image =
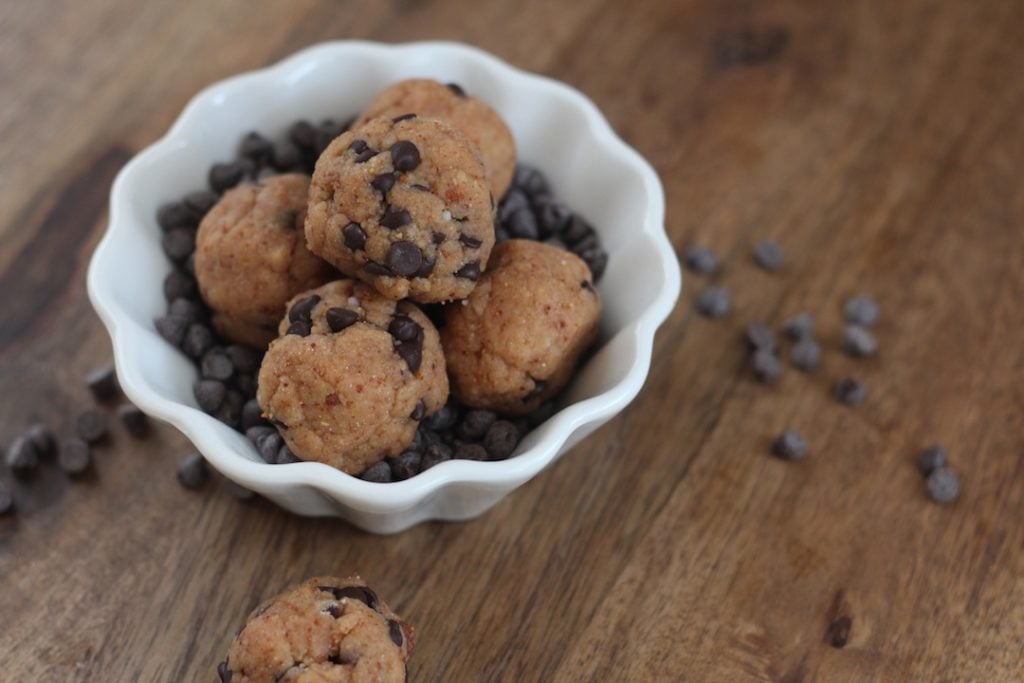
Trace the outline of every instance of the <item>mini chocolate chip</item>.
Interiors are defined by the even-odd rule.
[[[225,348],[225,351],[232,362],[236,371],[240,373],[254,373],[259,370],[262,358],[262,354],[257,350],[247,346],[236,344],[231,344]]]
[[[783,266],[784,260],[784,255],[781,247],[778,243],[766,240],[756,243],[753,249],[753,256],[756,263],[766,270],[771,272],[778,271]]]
[[[355,312],[344,308],[336,307],[332,307],[325,312],[325,319],[331,331],[335,333],[339,332],[352,325],[359,320],[359,315]]]
[[[395,349],[397,353],[406,363],[409,369],[413,374],[417,373],[421,365],[422,359],[422,336],[412,341],[403,341],[396,344]]]
[[[385,211],[379,222],[381,226],[390,229],[397,229],[411,223],[412,219],[408,211],[404,209],[393,206],[388,206]]]
[[[804,437],[798,432],[794,430],[786,430],[773,442],[772,449],[773,454],[782,459],[789,460],[801,460],[806,456],[808,448]]]
[[[794,342],[809,337],[813,334],[814,326],[814,319],[812,315],[806,311],[789,318],[783,322],[781,328],[783,333]]]
[[[410,341],[415,339],[422,334],[422,327],[410,317],[403,315],[395,315],[391,320],[388,327],[388,333],[400,341]]]
[[[392,123],[397,123],[402,121],[411,119],[416,117],[416,113],[408,113],[392,118]]]
[[[421,159],[419,150],[413,142],[406,140],[399,140],[391,146],[390,150],[393,168],[397,171],[406,172],[412,171],[420,165]]]
[[[210,169],[208,176],[208,182],[211,189],[216,193],[220,194],[237,185],[241,182],[245,174],[246,168],[241,164],[236,162],[214,164]]]
[[[286,142],[275,147],[272,154],[272,163],[275,168],[282,172],[287,172],[302,169],[303,156],[298,146],[294,144]]]
[[[260,440],[271,434],[275,434],[276,430],[272,427],[262,422],[246,429],[245,430],[245,435],[250,442],[255,446],[259,445]]]
[[[190,489],[197,489],[202,487],[208,479],[209,473],[209,469],[201,455],[198,453],[192,453],[181,460],[177,469],[177,477],[180,484],[184,487]]]
[[[286,335],[297,335],[301,337],[305,337],[311,335],[311,322],[306,320],[298,320],[290,324],[286,331]]]
[[[473,261],[464,265],[455,273],[456,277],[464,278],[471,281],[475,281],[479,280],[481,273],[480,265],[479,261]]]
[[[829,624],[826,633],[826,641],[833,647],[838,649],[844,647],[847,643],[849,639],[852,626],[852,621],[850,617],[846,616],[840,616]]]
[[[853,378],[842,378],[836,385],[834,389],[834,395],[839,402],[849,406],[856,406],[861,404],[866,398],[867,394],[867,390],[864,384]]]
[[[514,450],[519,440],[519,431],[515,424],[506,420],[496,420],[487,430],[482,442],[491,460],[501,460],[510,456]]]
[[[453,454],[452,448],[444,443],[436,443],[428,446],[425,450],[421,459],[420,468],[421,472],[431,468],[440,463],[451,459]]]
[[[586,251],[599,246],[599,239],[595,231],[591,233],[571,246],[570,250],[577,254],[582,256]]]
[[[696,302],[697,310],[706,317],[713,319],[718,319],[724,317],[731,310],[731,304],[729,291],[727,288],[719,286],[710,286],[702,290],[698,296]]]
[[[447,430],[454,426],[458,419],[458,408],[450,402],[428,417],[425,422],[426,427],[432,430],[439,431]]]
[[[157,331],[164,339],[176,347],[181,345],[184,339],[189,324],[187,320],[180,316],[168,315],[155,319],[154,324]]]
[[[495,228],[495,244],[511,239],[507,231],[499,226]]]
[[[240,374],[236,372],[234,379],[234,387],[247,399],[255,397],[258,387],[256,376],[253,374]]]
[[[843,343],[843,347],[848,355],[861,358],[872,356],[877,352],[878,346],[874,336],[866,329],[862,327],[854,325],[849,325],[844,329]]]
[[[193,323],[187,329],[181,346],[183,351],[191,358],[197,359],[203,356],[213,345],[215,340],[215,336],[210,328],[200,323]]]
[[[482,240],[462,233],[459,237],[459,241],[468,248],[473,249],[479,248],[482,244]]]
[[[485,410],[475,409],[467,412],[463,417],[456,429],[456,435],[465,440],[474,441],[482,438],[489,428],[496,421],[496,415],[493,411]]]
[[[172,202],[161,206],[158,210],[157,215],[157,220],[158,224],[162,230],[167,231],[181,227],[195,227],[195,222],[193,213],[185,206],[183,202]]]
[[[765,324],[759,321],[755,321],[748,324],[745,330],[745,339],[750,350],[764,349],[769,351],[774,352],[777,347],[775,336],[771,329]]]
[[[783,370],[782,366],[777,357],[770,351],[763,349],[759,349],[752,354],[750,362],[753,373],[759,381],[765,384],[775,384],[781,377]]]
[[[195,279],[186,272],[179,270],[172,270],[165,278],[163,284],[163,290],[166,301],[172,301],[179,298],[192,300],[196,298],[198,292]]]
[[[196,231],[190,228],[175,228],[162,235],[161,241],[164,252],[172,261],[179,263],[189,256],[195,249],[195,239]]]
[[[279,450],[276,457],[276,464],[287,464],[299,462],[300,460],[294,453],[287,444],[283,444]]]
[[[821,358],[822,351],[820,345],[810,337],[806,337],[797,342],[792,348],[790,357],[793,365],[802,371],[807,372],[814,372],[819,367]]]
[[[954,502],[959,497],[960,491],[960,482],[958,476],[951,470],[946,467],[938,467],[929,474],[926,481],[926,488],[931,499],[936,502],[946,504]]]
[[[539,237],[539,232],[536,218],[531,209],[524,207],[511,214],[503,224],[513,238],[537,240]]]
[[[379,152],[372,148],[366,148],[357,154],[355,161],[357,163],[364,163],[369,160],[376,156]]]
[[[186,320],[189,324],[198,322],[204,318],[205,312],[203,306],[196,302],[185,298],[176,298],[169,303],[167,311],[169,315],[177,316]]]
[[[183,203],[185,207],[190,213],[196,225],[202,220],[212,207],[216,205],[219,197],[214,193],[207,190],[201,190],[188,193],[183,199]]]
[[[373,261],[369,261],[364,266],[364,271],[369,274],[375,276],[392,276],[394,275],[391,270],[382,264]]]
[[[414,451],[406,451],[396,457],[390,457],[386,459],[392,471],[393,480],[400,481],[410,478],[420,471],[421,454]]]
[[[404,641],[401,626],[396,620],[388,620],[389,636],[396,646],[402,647]]]
[[[32,445],[38,455],[42,458],[47,458],[53,454],[56,446],[56,438],[53,430],[43,423],[35,423],[29,427],[25,434],[26,437]]]
[[[350,222],[342,230],[342,234],[345,245],[351,250],[355,251],[364,248],[367,240],[366,234],[358,223]]]
[[[359,154],[369,149],[368,145],[364,140],[360,139],[356,139],[349,145],[348,149],[358,154]]]
[[[699,274],[709,274],[715,271],[718,266],[718,258],[715,252],[710,248],[698,246],[692,246],[687,248],[684,254],[684,264],[692,271]]]
[[[137,407],[130,403],[125,403],[117,407],[117,413],[120,420],[128,433],[134,437],[139,438],[146,436],[149,431],[149,421],[147,416]]]
[[[316,132],[314,127],[309,121],[301,120],[295,123],[289,128],[288,137],[290,141],[300,148],[308,150],[313,147]]]
[[[91,464],[91,454],[89,446],[83,439],[73,438],[62,442],[58,457],[58,467],[66,474],[73,476],[79,475],[88,470]]]
[[[547,238],[554,234],[560,233],[565,228],[572,217],[572,211],[567,205],[561,202],[553,201],[547,201],[539,205],[536,212],[539,227],[542,238]]]
[[[242,410],[245,400],[239,391],[232,389],[228,389],[226,393],[225,398],[220,407],[213,416],[223,423],[235,429],[239,429]]]
[[[432,242],[435,244],[440,244],[442,243],[447,239],[444,233],[436,231],[432,232]]]
[[[429,187],[425,185],[416,183],[418,184],[411,184],[409,187],[416,190],[425,192],[429,192],[431,191]]]
[[[322,298],[318,295],[314,294],[299,300],[290,307],[288,314],[288,318],[290,322],[303,321],[310,321],[312,311]]]
[[[396,181],[396,177],[394,173],[384,173],[376,176],[370,181],[370,185],[376,190],[385,195],[394,185]]]
[[[76,432],[80,438],[91,444],[102,440],[108,435],[109,425],[106,415],[101,411],[94,409],[87,409],[79,414],[76,419]]]
[[[386,263],[390,270],[399,276],[408,277],[415,276],[421,268],[423,261],[423,254],[413,242],[405,240],[398,240],[390,246],[386,257]]]
[[[85,377],[85,383],[92,394],[97,401],[106,401],[112,399],[117,396],[119,388],[114,367],[111,363],[96,368],[90,371]]]
[[[417,403],[410,415],[410,419],[417,421],[422,420],[425,415],[426,410],[426,406],[425,402],[421,398]]]
[[[359,477],[363,480],[378,483],[390,483],[392,480],[392,471],[387,462],[382,460],[365,470]]]
[[[209,414],[216,412],[220,407],[223,402],[226,395],[227,389],[223,382],[210,379],[203,379],[195,383],[193,389],[194,396],[200,409]]]
[[[446,86],[451,92],[460,97],[466,97],[467,95],[465,90],[461,86],[454,82],[446,83]]]
[[[595,283],[601,279],[608,263],[608,254],[599,246],[595,245],[577,253],[578,255],[584,261],[590,270]]]
[[[488,454],[486,450],[482,445],[473,443],[456,442],[454,450],[454,459],[484,461],[488,459]]]
[[[592,293],[596,293],[594,286],[588,280],[583,280],[580,284],[582,289],[584,289]]]
[[[17,475],[21,475],[26,474],[36,469],[39,464],[39,456],[32,442],[28,437],[23,435],[18,437],[8,446],[5,456],[5,461],[8,468]]]
[[[248,430],[263,424],[262,411],[256,399],[251,397],[242,406],[240,418],[240,428],[248,434]]]
[[[415,277],[420,277],[425,278],[431,275],[436,265],[436,258],[429,258],[424,257],[423,262],[419,270],[415,273]]]
[[[352,586],[338,587],[319,585],[317,589],[332,594],[337,600],[346,599],[353,599],[362,602],[372,609],[377,609],[379,602],[378,598],[374,591],[368,587],[364,586]]]
[[[268,160],[273,150],[272,143],[266,138],[257,132],[253,131],[246,134],[241,141],[239,149],[239,154],[252,160],[258,162]]]
[[[324,611],[328,613],[332,617],[336,619],[342,617],[343,611],[339,605],[331,604],[333,605],[328,605]]]
[[[939,468],[946,467],[948,460],[946,448],[939,444],[934,444],[920,453],[917,458],[917,464],[920,471],[926,475]]]
[[[847,300],[844,305],[844,317],[848,323],[865,327],[872,327],[877,321],[879,314],[878,306],[873,299],[867,296],[857,296]]]
[[[219,347],[213,347],[203,354],[200,365],[201,374],[204,379],[211,379],[223,381],[227,381],[234,373],[234,367],[229,356],[223,348]]]
[[[534,385],[528,394],[523,399],[524,402],[531,400],[544,392],[547,387],[547,382],[533,378]]]
[[[536,196],[550,194],[550,189],[544,175],[537,169],[533,167],[524,165],[519,165],[516,170],[515,174],[514,183],[521,188],[528,194]]]
[[[278,456],[283,444],[283,439],[279,433],[274,431],[260,436],[258,441],[255,445],[258,452],[263,459],[270,464],[278,464]]]
[[[528,209],[530,205],[529,199],[523,191],[514,187],[509,189],[501,203],[497,212],[497,218],[498,222],[503,223],[509,219],[514,212],[523,209]]]

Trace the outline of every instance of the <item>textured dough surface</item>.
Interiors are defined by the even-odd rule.
[[[467,300],[446,307],[442,339],[453,394],[467,405],[513,415],[527,414],[558,393],[568,382],[580,356],[596,337],[602,306],[600,295],[593,286],[589,268],[578,256],[557,247],[527,240],[508,240],[496,246],[487,272]]]

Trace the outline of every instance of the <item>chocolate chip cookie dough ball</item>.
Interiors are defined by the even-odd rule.
[[[487,172],[489,186],[494,198],[501,198],[507,190],[514,175],[516,163],[516,150],[513,135],[500,115],[485,102],[469,95],[457,84],[445,84],[429,79],[408,79],[394,84],[381,92],[373,99],[356,123],[356,127],[373,118],[398,116],[408,113],[445,120],[461,130],[479,150]]]
[[[327,463],[353,475],[388,456],[398,456],[412,441],[420,421],[446,404],[449,386],[438,333],[432,323],[413,303],[388,300],[366,285],[350,280],[339,280],[298,296],[289,303],[287,315],[279,327],[282,335],[270,345],[260,368],[257,398],[260,408],[278,427],[287,445],[298,458]]]
[[[485,267],[494,242],[493,209],[482,166],[472,146],[458,130],[436,119],[412,118],[372,120],[357,131],[346,132],[334,140],[318,159],[312,181],[305,230],[308,248],[351,277],[370,283],[378,292],[391,299],[410,298],[419,302],[438,302],[463,298],[469,294]]]
[[[406,663],[413,650],[415,634],[413,628],[392,612],[357,575],[346,579],[323,577],[313,578],[278,595],[253,611],[231,646],[227,658],[217,667],[221,683],[275,683],[396,682],[406,680]]]
[[[488,270],[466,301],[446,307],[442,338],[453,394],[467,405],[513,415],[527,414],[558,393],[567,383],[580,356],[596,337],[602,306],[600,295],[593,286],[589,268],[579,257],[560,248],[530,240],[510,240],[495,246]]]
[[[297,293],[317,286],[338,276],[329,265],[306,249],[303,229],[310,177],[300,174],[288,174],[270,178],[257,185],[242,185],[227,192],[205,216],[198,228],[195,257],[195,274],[203,298],[213,311],[213,322],[220,334],[234,341],[256,347],[264,347],[276,336],[275,329],[284,311],[285,302]]]

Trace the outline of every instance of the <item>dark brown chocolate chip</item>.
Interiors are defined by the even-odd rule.
[[[398,354],[407,364],[410,371],[414,374],[419,370],[422,360],[422,337],[412,341],[404,341],[397,344],[395,348]]]
[[[417,274],[423,264],[423,254],[413,242],[401,239],[390,246],[386,258],[386,263],[390,270],[399,276],[410,277]]]
[[[391,320],[388,327],[388,332],[399,341],[412,341],[422,334],[422,328],[419,324],[409,317],[404,315],[396,315]]]
[[[775,456],[785,460],[802,460],[806,455],[808,451],[808,446],[805,439],[801,433],[791,429],[787,429],[775,439],[772,445],[772,451]]]
[[[286,332],[286,335],[297,335],[301,337],[305,337],[311,335],[311,321],[299,320],[290,324]]]
[[[302,149],[308,150],[312,148],[314,144],[315,134],[315,127],[309,122],[301,119],[290,127],[288,133],[288,137],[292,143]]]
[[[261,457],[267,462],[271,464],[278,464],[278,456],[283,444],[283,439],[279,433],[274,432],[263,434],[255,445]]]
[[[388,206],[379,222],[381,226],[390,229],[396,229],[409,224],[412,220],[411,215],[404,209],[393,206]]]
[[[432,242],[435,244],[440,244],[442,243],[447,239],[444,233],[435,230],[432,234]]]
[[[384,173],[376,176],[370,181],[370,185],[376,190],[385,195],[394,185],[396,181],[396,177],[394,173]]]
[[[366,234],[358,223],[350,222],[342,229],[342,235],[346,246],[351,250],[357,250],[365,248],[367,238]]]
[[[220,679],[220,683],[231,683],[233,673],[228,664],[227,659],[219,663],[217,670]]]
[[[607,266],[608,260],[608,254],[599,246],[595,245],[579,252],[578,254],[582,260],[586,263],[591,272],[593,278],[595,282],[600,280]]]
[[[193,323],[187,329],[181,346],[183,351],[190,357],[194,359],[202,357],[213,345],[215,341],[215,336],[210,328],[200,323]]]
[[[359,154],[369,149],[368,145],[364,140],[360,139],[356,139],[349,145],[348,149],[358,154]]]
[[[488,459],[488,455],[486,450],[481,444],[457,442],[454,449],[454,458],[468,460],[484,461]]]
[[[359,315],[355,312],[348,309],[337,307],[332,307],[326,311],[325,319],[331,331],[335,333],[342,331],[359,320]]]
[[[287,444],[283,444],[279,450],[276,457],[276,464],[287,464],[299,462],[300,460],[294,453]]]
[[[514,450],[519,440],[519,430],[513,423],[506,420],[496,420],[487,430],[482,442],[491,460],[500,460],[509,457]]]
[[[12,511],[14,507],[14,502],[12,493],[9,488],[4,482],[0,481],[0,515],[6,514]]]
[[[246,167],[236,162],[214,164],[211,168],[208,175],[208,180],[210,188],[215,192],[219,194],[239,184],[242,180],[246,171]]]
[[[168,308],[168,314],[178,316],[190,323],[200,322],[205,316],[205,311],[203,306],[196,302],[185,298],[176,298],[169,303]]]
[[[292,305],[288,313],[288,318],[290,322],[303,321],[310,321],[312,311],[322,298],[318,295],[314,294],[299,300]]]
[[[432,430],[439,431],[447,430],[454,426],[458,420],[459,416],[457,407],[450,402],[428,417],[425,422],[426,427]]]
[[[32,442],[28,437],[23,435],[17,438],[8,446],[5,456],[5,461],[8,468],[17,475],[22,475],[27,474],[35,470],[39,464],[39,456]]]
[[[426,410],[426,406],[425,402],[421,398],[417,403],[410,415],[410,419],[417,421],[421,420],[425,415]]]
[[[172,315],[167,315],[155,319],[154,324],[157,331],[163,338],[174,346],[180,346],[184,339],[189,323],[186,319],[180,316]]]
[[[369,160],[376,156],[379,152],[372,148],[367,148],[357,154],[355,160],[356,163],[364,163]]]
[[[388,620],[389,634],[390,638],[398,647],[402,647],[404,641],[401,626],[396,620]]]
[[[525,165],[519,165],[516,169],[514,183],[521,188],[527,193],[534,196],[550,194],[550,189],[544,175],[537,169],[533,167]]]
[[[242,373],[254,373],[259,370],[262,358],[262,354],[254,348],[236,344],[233,344],[226,347],[225,351],[232,362],[237,372]]]
[[[331,604],[324,611],[328,613],[331,616],[336,619],[341,617],[343,613],[342,608],[338,605]]]
[[[240,425],[241,413],[245,400],[239,391],[232,389],[228,389],[226,393],[224,401],[214,416],[218,420],[234,429],[238,429]]]
[[[396,171],[405,172],[412,171],[420,165],[421,159],[419,150],[415,144],[407,140],[399,140],[391,146],[390,150],[393,166]]]
[[[364,271],[370,275],[379,276],[394,276],[391,270],[382,264],[370,261],[364,265]]]
[[[483,437],[496,420],[496,415],[493,411],[475,409],[467,412],[463,417],[456,429],[456,435],[460,438],[471,441],[477,440]]]
[[[436,443],[428,446],[425,450],[421,459],[420,470],[421,472],[431,468],[440,463],[451,459],[453,454],[452,448],[444,443]]]
[[[108,435],[109,425],[106,415],[101,411],[94,409],[87,409],[78,415],[76,419],[76,432],[80,438],[91,444],[102,440]]]
[[[596,291],[592,284],[586,280],[582,280],[581,283],[581,288],[593,293],[597,292]]]
[[[253,374],[235,374],[234,381],[235,388],[247,399],[255,396],[258,388],[257,383],[257,377]]]
[[[342,587],[322,586],[322,585],[317,588],[322,591],[330,593],[338,600],[345,599],[353,599],[362,602],[372,609],[376,609],[378,605],[378,598],[374,591],[368,587],[364,586],[348,586]]]
[[[53,454],[56,444],[56,438],[53,430],[43,423],[35,423],[26,431],[25,435],[37,453],[42,458],[48,458]]]
[[[84,440],[77,438],[73,438],[62,442],[58,457],[58,466],[62,471],[71,476],[79,475],[88,470],[91,464],[91,455],[89,446]]]
[[[229,356],[223,348],[219,347],[215,347],[208,350],[202,357],[200,364],[200,368],[201,374],[204,379],[210,379],[222,381],[227,381],[234,373],[234,367]]]
[[[414,476],[420,471],[421,454],[415,451],[408,450],[402,453],[399,456],[386,458],[387,462],[391,468],[393,480],[398,481],[406,480]]]
[[[96,400],[101,401],[107,401],[117,396],[118,392],[118,385],[115,370],[113,365],[107,364],[94,369],[85,376],[85,383]]]
[[[271,162],[276,169],[282,172],[294,171],[303,169],[303,157],[302,153],[297,145],[287,142],[275,147],[271,158]]]
[[[470,280],[471,281],[475,281],[479,280],[481,273],[480,265],[479,261],[473,261],[461,267],[455,274],[458,277]]]
[[[436,264],[436,259],[424,257],[423,262],[419,270],[415,273],[415,277],[429,277],[432,273]]]
[[[209,414],[216,412],[220,407],[223,402],[226,395],[227,389],[223,382],[208,379],[204,379],[195,383],[193,389],[194,396],[200,409]]]
[[[262,411],[256,399],[252,397],[243,404],[240,419],[240,428],[248,433],[249,429],[263,425]]]
[[[161,242],[165,254],[173,261],[179,264],[195,251],[195,239],[196,231],[191,228],[175,228],[162,235]]]
[[[421,184],[412,184],[409,188],[425,192],[430,192],[430,188],[428,186]]]
[[[574,214],[565,227],[562,233],[562,238],[568,245],[574,245],[585,239],[589,236],[595,234],[594,228],[588,224],[580,215]]]
[[[459,84],[452,82],[446,84],[446,86],[451,92],[460,97],[465,97],[467,96],[466,92]]]
[[[479,248],[482,244],[482,240],[473,237],[462,233],[459,237],[459,241],[468,248],[473,249]]]
[[[197,489],[202,487],[208,479],[209,471],[205,461],[199,453],[192,453],[181,460],[178,466],[177,473],[177,477],[180,484],[184,487],[190,489]]]
[[[561,202],[549,201],[540,205],[537,211],[538,223],[542,237],[547,238],[554,234],[559,233],[566,227],[572,216],[572,211],[567,205]]]
[[[535,240],[539,238],[539,232],[536,218],[532,211],[529,207],[525,207],[514,212],[503,222],[503,226],[507,229],[510,235],[515,238]]]
[[[158,224],[162,230],[167,231],[181,227],[194,227],[195,223],[193,213],[185,206],[183,202],[175,202],[163,205],[158,209],[157,216],[157,220]]]
[[[826,642],[835,648],[843,648],[848,642],[852,626],[852,621],[850,617],[846,616],[840,616],[829,624],[825,637]]]
[[[171,271],[165,278],[163,284],[163,290],[166,301],[172,301],[179,298],[183,298],[191,300],[196,298],[197,294],[197,288],[195,279],[187,273],[177,269]]]
[[[257,132],[253,131],[245,135],[240,143],[239,154],[258,163],[268,161],[273,151],[273,145],[269,140]]]
[[[392,480],[392,474],[391,469],[387,462],[382,460],[370,467],[361,474],[360,478],[366,481],[377,483],[390,483]]]
[[[149,431],[149,421],[147,415],[134,405],[130,403],[126,403],[118,406],[117,413],[120,420],[128,433],[137,438],[145,437]]]
[[[416,117],[416,113],[408,113],[392,118],[393,123],[397,123],[402,121],[411,119]]]

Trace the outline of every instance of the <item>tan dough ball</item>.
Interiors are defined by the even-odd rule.
[[[500,115],[484,101],[469,95],[457,84],[445,84],[429,79],[407,79],[389,86],[374,98],[354,125],[358,127],[373,118],[398,116],[408,113],[445,120],[461,130],[478,149],[487,171],[489,187],[495,198],[501,198],[507,190],[514,176],[517,154],[513,135]]]
[[[444,406],[448,396],[448,381],[438,333],[432,323],[412,302],[387,300],[365,284],[341,279],[297,296],[288,305],[288,312],[280,327],[281,336],[270,344],[259,373],[257,398],[262,411],[277,425],[287,445],[298,458],[325,463],[355,475],[387,456],[397,456],[412,442],[420,420]]]
[[[245,184],[229,190],[205,216],[198,229],[195,256],[195,274],[203,299],[212,310],[214,324],[220,334],[234,341],[264,348],[275,335],[274,330],[284,311],[285,304],[294,294],[317,286],[338,276],[329,265],[306,249],[303,230],[308,196],[309,177],[301,174],[288,174],[268,178],[259,184]]]
[[[376,119],[335,139],[318,159],[312,180],[305,232],[309,249],[349,276],[366,282],[390,299],[408,298],[424,303],[460,299],[468,295],[485,267],[494,242],[494,211],[482,166],[473,147],[457,129],[438,120],[415,117],[396,122],[389,119]]]
[[[218,668],[219,679],[236,683],[374,683],[406,681],[406,661],[413,651],[415,635],[413,628],[398,616],[356,575],[348,578],[316,577],[295,586],[266,602],[251,613],[244,627],[231,644],[227,659]]]
[[[446,306],[442,339],[453,394],[467,405],[513,415],[527,414],[555,395],[568,383],[579,357],[596,338],[602,307],[600,295],[593,286],[589,268],[579,257],[560,248],[528,240],[510,240],[495,246],[488,269],[467,301]]]

